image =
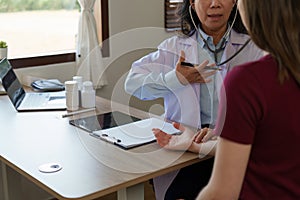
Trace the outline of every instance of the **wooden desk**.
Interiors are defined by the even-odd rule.
[[[199,161],[198,155],[191,153],[185,153],[165,150],[160,148],[156,143],[153,143],[126,151],[113,145],[92,137],[86,132],[72,126],[68,122],[69,118],[62,118],[61,115],[67,111],[34,112],[18,113],[10,103],[7,96],[0,96],[0,121],[1,125],[0,140],[0,155],[1,161],[15,170],[54,196],[59,199],[93,199],[117,191],[119,199],[142,199],[143,192],[137,194],[131,193],[132,189],[143,189],[140,184],[152,178],[183,167],[190,165]],[[147,113],[100,98],[97,98],[97,113],[107,112],[114,110],[130,113],[135,116],[143,118],[150,117]],[[51,162],[56,162],[61,164],[63,168],[59,171],[54,173],[43,173],[38,170],[38,166]],[[76,117],[88,116],[96,114],[95,112],[89,112]],[[141,195],[136,197],[130,195]]]

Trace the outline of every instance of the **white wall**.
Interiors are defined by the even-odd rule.
[[[110,32],[112,36],[113,35],[118,33],[124,31],[135,28],[146,27],[164,27],[164,0],[121,0],[123,1],[117,0],[110,0],[109,3]]]
[[[21,80],[22,84],[29,86],[31,81],[31,79],[37,78],[56,79],[60,80],[62,83],[67,80],[71,80],[73,75],[75,72],[75,62],[71,62],[67,63],[59,64],[40,66],[30,67],[26,68],[22,68],[15,70],[18,77]]]
[[[133,61],[148,53],[153,50],[159,43],[170,35],[164,31],[164,0],[109,0],[109,25],[111,38],[110,39],[110,45],[111,57],[104,59],[108,66],[106,73],[110,84],[97,91],[97,95],[118,100],[122,99],[124,103],[130,102],[131,105],[156,113],[162,112],[161,100],[148,103],[143,102],[131,97],[124,92],[123,85],[124,79]],[[75,62],[69,63],[20,69],[16,71],[21,80],[27,75],[47,78],[56,78],[63,82],[66,80],[70,80],[75,73]],[[28,199],[33,200],[46,199],[47,193],[43,193],[36,187],[25,179],[20,177],[16,172],[9,170],[9,176],[11,200],[20,199]],[[23,196],[14,195],[19,191],[24,191]],[[0,190],[0,200],[4,199],[1,189]],[[0,189],[3,183],[0,180]]]
[[[110,57],[106,59],[107,68],[106,72],[108,76],[109,85],[103,88],[97,92],[97,95],[139,108],[157,114],[161,114],[163,111],[162,106],[162,100],[145,102],[132,97],[125,92],[123,87],[125,78],[131,66],[132,62],[149,53],[150,52],[155,50],[158,44],[171,35],[164,30],[164,0],[112,0],[109,1],[110,13],[109,17],[110,25]]]

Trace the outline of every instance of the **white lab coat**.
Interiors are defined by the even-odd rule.
[[[175,36],[164,41],[159,45],[158,50],[134,62],[125,82],[125,89],[128,93],[133,95],[142,100],[148,100],[155,99],[160,97],[164,97],[165,116],[167,119],[183,123],[195,127],[201,127],[200,110],[200,84],[181,85],[175,74],[175,69],[181,50],[185,51],[186,61],[188,62],[200,64],[205,58],[211,60],[213,62],[209,55],[207,54],[199,58],[199,53],[195,34],[191,37],[183,37]],[[214,76],[212,81],[207,85],[212,88],[215,83],[219,88],[222,83],[222,79],[226,74],[228,69],[230,70],[232,67],[245,62],[255,60],[261,57],[263,54],[262,50],[258,49],[251,41],[245,48],[245,49],[232,60],[223,66],[226,69],[218,73]],[[232,30],[228,43],[225,48],[222,60],[223,61],[235,53],[247,40],[250,36],[243,34],[239,34]],[[218,88],[216,92],[220,92]]]
[[[199,52],[196,37],[196,33],[191,37],[175,36],[165,40],[158,46],[158,50],[145,56],[133,63],[130,71],[125,82],[125,90],[129,93],[143,100],[148,100],[164,97],[165,116],[167,119],[195,127],[201,127],[200,106],[200,84],[181,85],[175,74],[175,68],[178,61],[181,49],[185,52],[185,61],[199,64],[206,59],[214,62],[206,52]],[[236,57],[221,67],[225,69],[213,76],[213,80],[208,85],[209,91],[215,92],[219,93],[224,77],[229,70],[236,65],[255,60],[263,56],[263,52],[251,41]],[[232,30],[224,51],[221,62],[226,60],[231,56],[249,39],[248,35],[238,33]],[[178,172],[179,171],[175,171],[168,174],[155,178],[154,181],[156,199],[160,200],[164,199],[165,192]]]

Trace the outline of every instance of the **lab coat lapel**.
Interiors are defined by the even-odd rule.
[[[178,47],[179,53],[181,49],[182,50],[185,52],[186,60],[187,62],[194,63],[198,63],[197,48],[197,43],[196,39],[195,34],[193,36],[180,41],[179,40]]]

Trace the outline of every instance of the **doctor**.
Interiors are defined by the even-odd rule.
[[[236,0],[184,0],[179,14],[182,22],[181,33],[164,41],[158,46],[158,50],[145,56],[133,63],[130,71],[125,82],[125,90],[129,93],[143,100],[150,100],[158,98],[164,98],[165,118],[169,120],[185,124],[200,129],[206,127],[214,127],[219,103],[219,93],[223,77],[235,66],[250,61],[256,60],[263,56],[263,52],[250,40],[246,30],[241,21],[240,17],[236,4]],[[196,164],[171,173],[154,179],[154,183],[156,199],[160,200],[165,199],[176,199],[180,198],[189,199],[194,199],[197,195],[202,186],[206,184],[210,176],[213,159]],[[188,67],[181,63],[186,62],[197,64],[195,67]],[[205,69],[207,65],[211,67],[214,65],[221,70]],[[199,183],[199,179],[203,180],[203,185]]]

